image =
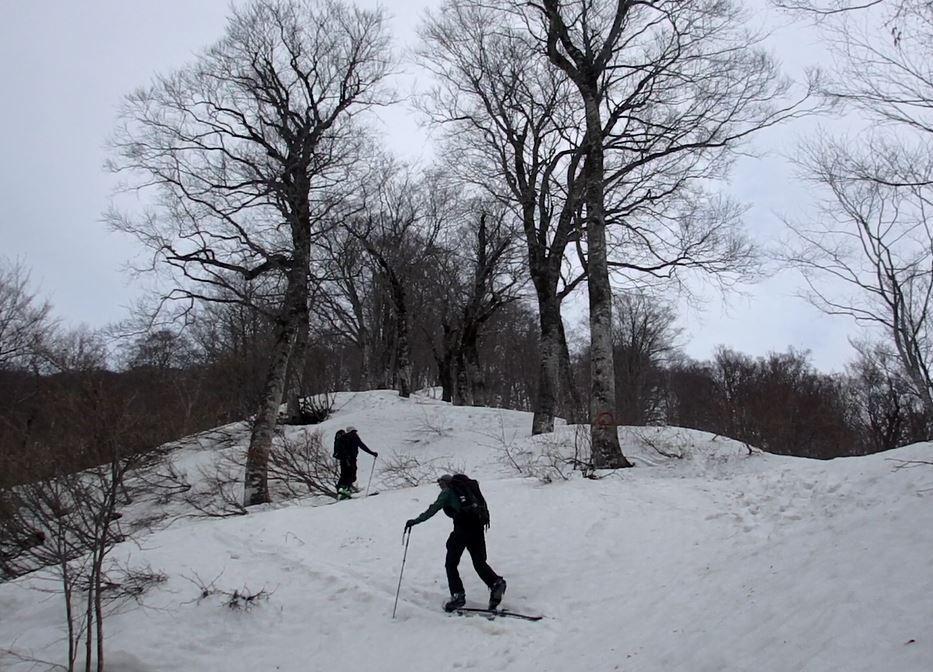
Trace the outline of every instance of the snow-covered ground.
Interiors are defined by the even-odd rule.
[[[226,672],[348,670],[415,672],[445,670],[596,671],[924,671],[933,670],[933,465],[898,466],[909,460],[932,460],[931,444],[920,444],[878,455],[823,462],[767,455],[726,438],[679,428],[622,428],[623,449],[638,466],[593,481],[577,475],[550,483],[517,475],[503,448],[522,466],[537,459],[537,472],[557,445],[568,451],[576,431],[563,425],[554,436],[529,440],[529,414],[485,408],[454,408],[423,395],[404,401],[388,391],[337,395],[338,414],[320,426],[327,445],[338,427],[353,425],[380,456],[373,483],[380,496],[323,506],[321,497],[265,508],[245,517],[181,521],[134,544],[123,544],[114,554],[165,573],[169,579],[106,620],[108,671],[119,672],[182,670]],[[397,488],[378,468],[394,454],[418,459],[426,474],[456,467],[480,479],[493,516],[487,539],[490,564],[509,581],[503,607],[547,616],[540,622],[448,616],[439,608],[447,593],[443,564],[449,521],[442,513],[412,531],[396,618],[391,617],[403,554],[402,525],[434,501],[437,485]],[[0,585],[0,646],[54,662],[64,659],[62,601],[34,576]],[[199,581],[229,592],[269,593],[249,610],[230,610],[219,595],[200,599]],[[488,595],[465,556],[461,566],[469,602],[482,606]],[[178,463],[196,463],[208,449],[179,450]],[[34,670],[31,664],[0,658],[0,670]],[[372,461],[362,453],[359,485],[365,487]]]

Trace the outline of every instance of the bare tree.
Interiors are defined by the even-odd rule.
[[[775,3],[816,18],[835,60],[833,66],[820,77],[820,92],[828,99],[854,109],[874,123],[856,135],[805,140],[800,161],[805,176],[821,187],[822,211],[814,221],[790,225],[799,244],[796,254],[788,255],[789,261],[802,269],[811,289],[809,297],[816,306],[831,314],[841,314],[878,326],[895,353],[927,415],[933,410],[930,373],[931,355],[928,326],[933,258],[929,211],[933,194],[933,117],[930,112],[933,98],[933,5],[923,0],[894,0],[882,2],[804,1]],[[836,280],[827,286],[823,278]]]
[[[813,143],[801,163],[812,181],[825,189],[821,211],[812,223],[788,223],[798,243],[782,257],[801,270],[808,284],[810,302],[828,314],[849,316],[861,323],[876,326],[894,348],[916,395],[928,413],[933,412],[933,333],[930,326],[930,312],[933,307],[933,225],[930,215],[930,184],[933,177],[933,160],[922,150],[905,157],[903,146],[877,141],[863,151],[843,141],[824,139]]]
[[[21,262],[12,262],[0,257],[0,369],[27,365],[36,358],[44,341],[51,332],[54,325],[50,315],[51,306],[47,302],[39,300],[30,286],[29,272]]]
[[[458,396],[463,403],[483,405],[487,402],[479,358],[478,342],[488,321],[504,306],[517,299],[521,285],[520,272],[514,261],[515,232],[506,212],[480,209],[473,216],[469,225],[461,229],[465,235],[460,239],[470,244],[460,255],[468,274],[461,298],[460,335],[456,359]]]
[[[373,184],[364,188],[362,213],[349,221],[348,229],[372,260],[388,289],[395,327],[392,375],[401,397],[409,397],[412,391],[412,371],[410,325],[410,293],[426,268],[425,259],[431,254],[434,241],[443,222],[427,216],[424,186],[419,183],[411,169],[386,159],[378,160],[372,175]]]
[[[729,163],[727,152],[751,133],[793,115],[798,103],[778,104],[789,85],[778,77],[773,61],[756,46],[757,38],[743,29],[744,17],[730,2],[634,2],[630,0],[543,0],[524,6],[513,3],[552,64],[567,76],[577,95],[575,106],[586,132],[579,146],[584,155],[582,182],[590,324],[592,456],[596,467],[628,466],[615,434],[615,398],[611,341],[610,266],[634,273],[657,273],[684,266],[699,268],[717,274],[748,263],[749,248],[728,226],[692,215],[688,206],[701,180],[722,176]],[[607,228],[615,225],[624,256],[611,262]],[[696,234],[704,220],[706,232]],[[647,256],[631,250],[648,250]]]
[[[379,346],[382,341],[380,330],[388,326],[376,317],[380,314],[379,305],[383,299],[373,264],[359,240],[347,228],[342,228],[324,244],[326,257],[322,262],[321,278],[322,288],[315,310],[316,328],[324,339],[333,344],[348,343],[358,354],[358,366],[350,383],[353,389],[371,389],[378,385],[376,371],[381,368]]]
[[[854,344],[859,354],[858,359],[847,367],[850,377],[850,404],[860,429],[860,433],[866,452],[880,452],[925,439],[929,436],[930,417],[919,403],[908,378],[904,373],[896,352],[885,343],[861,341]]]
[[[157,188],[161,207],[138,221],[114,213],[111,219],[116,228],[134,235],[154,251],[153,263],[176,273],[175,284],[167,299],[212,300],[220,289],[227,300],[245,301],[243,282],[269,276],[274,334],[264,392],[254,421],[245,477],[244,502],[255,505],[269,500],[266,471],[274,429],[283,396],[288,363],[301,329],[307,328],[311,248],[330,210],[341,205],[328,188],[348,170],[361,133],[352,122],[354,114],[386,99],[380,86],[391,67],[383,12],[352,9],[337,0],[258,0],[234,10],[224,38],[207,50],[192,65],[129,96],[114,141],[115,169],[141,175],[136,186]]]
[[[424,97],[422,107],[432,122],[445,130],[443,155],[448,159],[451,172],[510,207],[518,218],[524,238],[529,274],[534,286],[538,309],[540,354],[532,433],[552,432],[560,397],[574,394],[575,387],[560,380],[562,370],[569,372],[568,355],[561,314],[561,303],[582,281],[584,276],[567,261],[565,251],[577,234],[574,224],[579,207],[577,181],[581,168],[581,156],[567,139],[578,131],[566,108],[570,88],[562,76],[550,69],[521,23],[500,5],[462,0],[448,0],[436,13],[429,13],[421,29],[420,62],[434,75],[435,85]]]
[[[78,390],[65,390],[54,398],[56,411],[69,419],[70,451],[88,456],[95,466],[79,472],[69,471],[69,464],[60,461],[51,476],[35,459],[17,473],[33,475],[20,484],[0,479],[0,577],[9,578],[45,567],[57,574],[58,584],[49,592],[62,593],[68,649],[66,670],[75,670],[83,647],[83,670],[105,670],[104,648],[106,607],[113,599],[133,595],[142,585],[124,585],[117,575],[125,573],[107,559],[117,544],[148,528],[155,520],[141,516],[124,516],[120,509],[132,501],[159,496],[150,480],[134,478],[138,473],[161,458],[132,408],[132,399],[108,396],[104,390],[109,381],[87,379]],[[23,436],[24,444],[36,441],[36,437]]]
[[[42,349],[43,367],[45,371],[60,372],[64,371],[75,372],[88,372],[96,370],[104,370],[107,366],[110,354],[106,336],[103,330],[94,330],[84,324],[73,328],[60,330],[48,336]]]
[[[644,291],[631,291],[618,294],[614,300],[614,316],[616,325],[613,331],[614,359],[616,370],[619,408],[617,413],[621,425],[644,425],[661,419],[663,378],[661,372],[668,358],[675,354],[675,341],[680,332],[674,325],[676,316],[672,307],[661,298]]]
[[[435,222],[438,230],[434,253],[428,260],[430,281],[422,285],[422,328],[430,345],[441,381],[444,400],[467,405],[486,405],[486,381],[480,359],[480,341],[487,332],[489,321],[507,305],[520,297],[526,275],[517,243],[520,235],[512,210],[481,192],[481,196],[472,195],[470,185],[463,183],[457,176],[439,172],[433,176],[428,190],[426,218]]]
[[[928,0],[773,0],[774,4],[815,22],[827,46],[835,58],[821,74],[819,91],[830,99],[854,107],[876,120],[884,121],[904,130],[911,130],[927,136],[933,131],[930,103],[933,98],[933,7]]]

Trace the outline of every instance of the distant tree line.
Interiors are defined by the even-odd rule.
[[[40,310],[40,318],[29,323],[29,344],[0,366],[0,472],[4,487],[100,464],[108,460],[107,431],[119,431],[128,443],[120,449],[131,455],[204,429],[248,418],[261,395],[275,324],[237,303],[204,305],[181,333],[161,330],[116,340],[103,332],[64,329],[54,322],[51,308],[30,292],[26,268],[5,264],[2,289],[10,290],[13,277],[22,281],[12,287],[22,295],[17,310]],[[694,361],[681,354],[674,310],[661,299],[631,292],[616,298],[613,343],[618,425],[681,425],[735,438],[774,453],[820,458],[872,453],[929,438],[930,421],[893,352],[864,343],[846,374],[827,375],[814,369],[804,352],[791,351],[754,358],[722,347],[710,361]],[[479,405],[534,411],[540,370],[527,364],[539,358],[538,319],[527,300],[510,300],[484,321],[468,356],[443,345],[446,333],[463,324],[450,314],[456,305],[431,298],[446,290],[431,274],[410,279],[406,286],[413,300],[410,318],[409,375],[412,389],[436,388],[432,392],[458,405]],[[390,283],[378,281],[379,263],[364,257],[354,261],[372,275],[356,294],[364,320],[358,324],[375,336],[363,343],[332,314],[323,314],[311,323],[312,340],[302,370],[296,372],[300,398],[341,390],[396,389],[398,372],[396,315],[383,307],[392,300]],[[586,417],[589,362],[587,346],[570,351],[566,378],[575,389],[558,412],[569,421]],[[116,406],[134,431],[101,427],[96,409]]]

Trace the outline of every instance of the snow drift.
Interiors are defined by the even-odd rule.
[[[624,449],[637,467],[590,480],[568,471],[569,481],[552,472],[549,485],[518,472],[543,474],[554,451],[570,455],[578,435],[574,427],[562,426],[552,435],[529,439],[530,414],[496,409],[453,407],[423,395],[404,401],[388,391],[338,394],[336,415],[318,427],[328,443],[337,428],[353,424],[381,459],[407,455],[429,472],[460,469],[480,480],[493,516],[487,540],[490,564],[510,582],[502,607],[546,615],[540,622],[448,616],[439,608],[447,593],[443,565],[449,521],[441,515],[413,529],[395,621],[391,617],[401,561],[403,521],[423,511],[438,493],[434,484],[402,488],[377,466],[373,485],[381,496],[326,505],[320,496],[262,508],[245,517],[181,521],[114,552],[121,561],[148,564],[169,577],[137,603],[126,604],[107,618],[107,669],[115,672],[363,669],[412,672],[444,670],[585,671],[927,671],[933,665],[933,480],[929,443],[876,455],[823,462],[768,455],[731,439],[679,428],[620,428]],[[0,647],[47,661],[62,662],[62,604],[39,572],[0,586]],[[192,471],[216,450],[238,450],[235,442],[222,448],[208,440],[188,442],[172,456],[180,468]],[[485,604],[487,593],[465,558],[461,565],[469,604]],[[247,608],[231,609],[221,593],[264,594]],[[1,669],[19,672],[34,666],[9,656],[0,659]],[[361,454],[360,475],[364,487],[372,462]]]

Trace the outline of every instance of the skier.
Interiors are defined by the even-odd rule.
[[[372,455],[374,459],[378,458],[378,453],[369,449],[360,438],[355,427],[349,426],[345,431],[339,429],[335,437],[334,456],[338,461],[340,468],[340,475],[337,484],[338,500],[350,498],[353,491],[359,491],[352,485],[356,482],[358,450],[362,449],[366,453]]]
[[[444,611],[451,612],[465,605],[465,590],[457,568],[465,548],[469,552],[476,572],[490,590],[489,609],[496,610],[506,590],[506,580],[494,572],[488,564],[485,542],[484,527],[488,527],[488,511],[476,482],[460,474],[453,476],[446,474],[436,480],[441,490],[435,502],[416,518],[408,520],[405,525],[406,533],[414,526],[430,518],[441,509],[453,520],[453,529],[446,543],[447,551],[445,565],[451,598],[444,606]]]

